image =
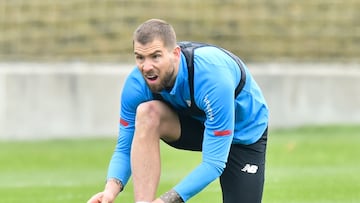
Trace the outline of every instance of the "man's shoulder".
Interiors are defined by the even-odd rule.
[[[126,78],[126,83],[128,85],[127,83],[133,84],[133,83],[137,85],[139,85],[139,83],[144,84],[145,86],[145,81],[139,69],[135,66],[129,73]]]
[[[124,91],[127,93],[133,95],[137,93],[142,95],[147,94],[147,93],[149,90],[143,77],[139,69],[135,67],[128,75],[124,84],[123,89],[123,93]]]

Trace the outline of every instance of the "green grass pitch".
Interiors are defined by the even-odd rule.
[[[270,130],[268,146],[266,180],[265,185],[263,203],[343,203],[358,202],[360,198],[360,126],[328,126],[326,127],[308,127],[284,130]],[[61,203],[65,202],[70,203],[86,202],[90,196],[103,189],[104,181],[109,160],[116,141],[116,136],[112,139],[79,139],[36,141],[0,141],[0,202],[5,203]],[[162,172],[159,194],[169,189],[194,168],[201,159],[201,153],[173,150],[166,145],[162,144]],[[187,202],[194,203],[216,203],[221,202],[221,194],[218,181],[215,181],[200,193]],[[116,202],[133,202],[133,194],[131,180]]]

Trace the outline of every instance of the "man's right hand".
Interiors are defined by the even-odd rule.
[[[107,182],[105,188],[105,190],[96,194],[89,199],[87,203],[113,203],[119,192],[122,190],[123,186],[121,182],[116,179],[112,178],[109,178]]]
[[[115,199],[116,195],[115,197],[114,194],[105,190],[106,191],[100,192],[98,193],[93,196],[89,199],[87,203],[113,203]]]

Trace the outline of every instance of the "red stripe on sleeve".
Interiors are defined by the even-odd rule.
[[[119,121],[121,125],[125,126],[125,127],[129,125],[129,123],[121,118],[120,117],[120,121]]]
[[[233,132],[230,130],[226,130],[222,131],[214,131],[214,135],[217,136],[224,136],[229,135]]]

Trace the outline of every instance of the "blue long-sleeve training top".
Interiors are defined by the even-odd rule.
[[[207,46],[195,49],[194,54],[194,99],[197,106],[205,112],[205,116],[195,118],[205,123],[205,127],[202,151],[202,162],[187,176],[174,187],[185,202],[204,188],[210,183],[221,175],[225,167],[231,144],[241,143],[242,144],[251,144],[257,141],[261,136],[268,124],[268,109],[264,98],[259,87],[244,64],[246,75],[246,82],[240,94],[234,99],[234,92],[239,82],[241,74],[240,70],[236,62],[225,53],[216,47]],[[130,163],[130,151],[135,128],[135,117],[137,106],[143,102],[149,101],[154,99],[152,93],[148,87],[139,69],[135,67],[126,80],[124,84],[121,96],[119,133],[117,144],[108,169],[108,178],[114,177],[122,181],[125,186],[131,174]],[[191,100],[189,87],[187,66],[185,57],[182,53],[177,77],[173,88],[169,91],[165,91],[161,92],[162,97],[168,102],[177,110],[188,108]]]

